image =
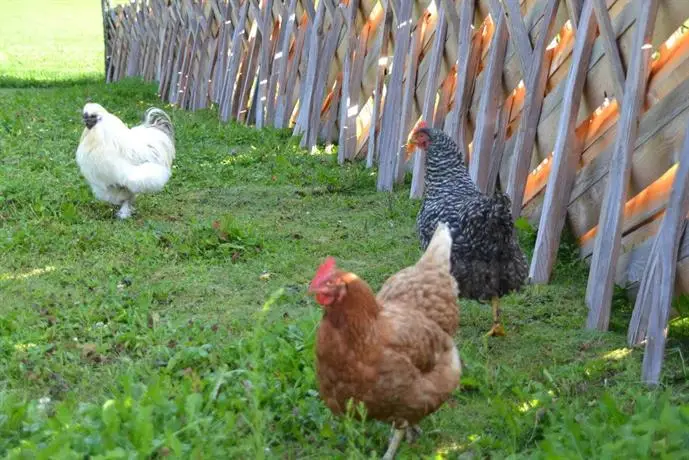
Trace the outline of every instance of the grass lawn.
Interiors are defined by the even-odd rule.
[[[107,86],[102,81],[102,30],[97,2],[36,0],[4,6],[0,29],[0,455],[9,458],[368,458],[383,454],[390,430],[384,424],[334,418],[320,401],[313,371],[313,340],[321,311],[304,292],[318,264],[328,254],[378,288],[387,276],[416,261],[420,254],[413,224],[420,203],[408,199],[408,185],[391,194],[375,193],[375,173],[357,164],[338,167],[332,153],[305,154],[287,131],[257,130],[219,122],[215,111],[186,112],[167,107],[176,127],[178,156],[172,179],[163,193],[139,198],[136,217],[124,223],[113,219],[113,209],[94,200],[73,158],[82,128],[80,109],[90,97],[133,125],[149,105],[160,105],[153,85],[131,80]],[[485,340],[482,335],[490,327],[490,309],[461,300],[461,330],[457,337],[465,367],[462,387],[441,410],[421,423],[425,433],[414,445],[403,444],[399,458],[689,458],[689,386],[684,357],[689,356],[688,320],[676,320],[671,327],[662,388],[651,391],[638,383],[642,351],[625,349],[625,334],[631,308],[622,291],[617,292],[610,333],[584,331],[586,267],[576,260],[572,244],[565,244],[551,285],[532,286],[503,300],[507,338]],[[31,11],[48,11],[34,29],[23,31]],[[534,243],[534,232],[524,225],[521,234],[525,249]]]

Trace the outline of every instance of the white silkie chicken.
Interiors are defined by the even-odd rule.
[[[174,130],[171,120],[165,112],[156,108],[150,108],[145,112],[143,123],[130,129],[116,116],[110,113],[100,105],[95,103],[87,103],[83,109],[83,119],[85,126],[76,154],[76,161],[97,199],[121,206],[116,216],[124,220],[132,215],[135,196],[140,193],[152,193],[161,191],[171,176],[172,163],[175,157]]]

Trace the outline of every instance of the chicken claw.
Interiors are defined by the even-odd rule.
[[[499,298],[495,297],[492,299],[493,321],[493,325],[489,332],[485,335],[491,337],[498,336],[502,337],[506,335],[505,330],[500,320],[501,312],[499,304]]]
[[[408,443],[413,443],[419,438],[422,433],[422,429],[417,425],[413,425],[415,426],[407,427],[406,430],[406,434],[405,438]]]
[[[489,337],[493,337],[498,336],[502,337],[506,336],[506,333],[504,328],[502,324],[498,323],[499,324],[494,324],[492,328],[485,335]]]
[[[124,220],[132,216],[133,208],[129,201],[124,201],[120,209],[118,210],[117,215],[118,218]]]

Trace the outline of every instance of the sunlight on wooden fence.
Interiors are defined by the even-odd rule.
[[[684,23],[689,15],[689,2],[682,0],[441,0],[422,1],[386,0],[147,0],[105,9],[108,83],[133,75],[158,82],[161,99],[189,111],[216,106],[221,120],[291,129],[307,150],[320,143],[337,144],[339,163],[365,158],[367,167],[377,167],[377,189],[388,192],[411,171],[411,197],[423,196],[424,160],[421,151],[406,165],[402,147],[411,128],[420,119],[451,134],[463,151],[471,174],[480,189],[491,193],[498,180],[512,199],[514,218],[523,215],[539,227],[530,273],[533,283],[549,282],[565,221],[580,241],[582,256],[592,261],[587,293],[588,327],[607,330],[614,282],[639,292],[629,334],[631,346],[647,341],[643,380],[658,383],[675,277],[680,291],[689,292],[689,268],[685,226],[688,165],[677,160],[689,150],[681,147],[689,118],[689,35]]]

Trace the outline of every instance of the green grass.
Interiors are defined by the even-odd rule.
[[[101,57],[94,54],[75,70],[73,60],[60,53],[39,54],[42,42],[27,35],[26,66],[15,69],[14,80],[1,82],[15,87],[0,99],[0,455],[9,458],[366,458],[379,456],[385,449],[390,428],[380,423],[334,418],[318,397],[313,365],[313,341],[321,310],[304,292],[317,265],[328,254],[378,288],[389,275],[414,262],[420,254],[413,224],[419,203],[408,199],[408,185],[391,194],[375,193],[375,174],[359,165],[337,166],[333,154],[303,152],[288,132],[252,129],[218,122],[214,111],[186,112],[167,107],[176,126],[178,155],[173,176],[164,192],[139,199],[136,217],[123,223],[114,219],[112,208],[94,200],[75,163],[74,154],[81,131],[80,108],[87,99],[97,100],[130,124],[137,122],[146,106],[159,104],[154,86],[131,80],[108,86],[96,79]],[[584,331],[586,273],[571,242],[563,244],[552,284],[532,287],[503,299],[507,338],[485,340],[482,335],[490,326],[490,310],[472,302],[461,301],[461,331],[456,337],[465,367],[462,386],[441,410],[423,421],[424,436],[414,445],[403,444],[399,458],[687,458],[689,419],[687,319],[673,321],[661,388],[652,391],[638,383],[642,351],[625,349],[625,330],[631,311],[621,289],[616,296],[610,333]],[[525,248],[533,245],[533,231],[523,224],[520,233]],[[71,1],[75,15],[83,14],[78,1]],[[17,2],[9,17],[26,8]],[[84,38],[81,44],[85,55],[91,44]]]
[[[102,18],[100,8],[100,2],[96,0],[46,0],[14,1],[8,0],[3,2],[0,15],[0,87],[23,87],[53,85],[60,80],[76,79],[90,81],[100,78],[104,71]]]

